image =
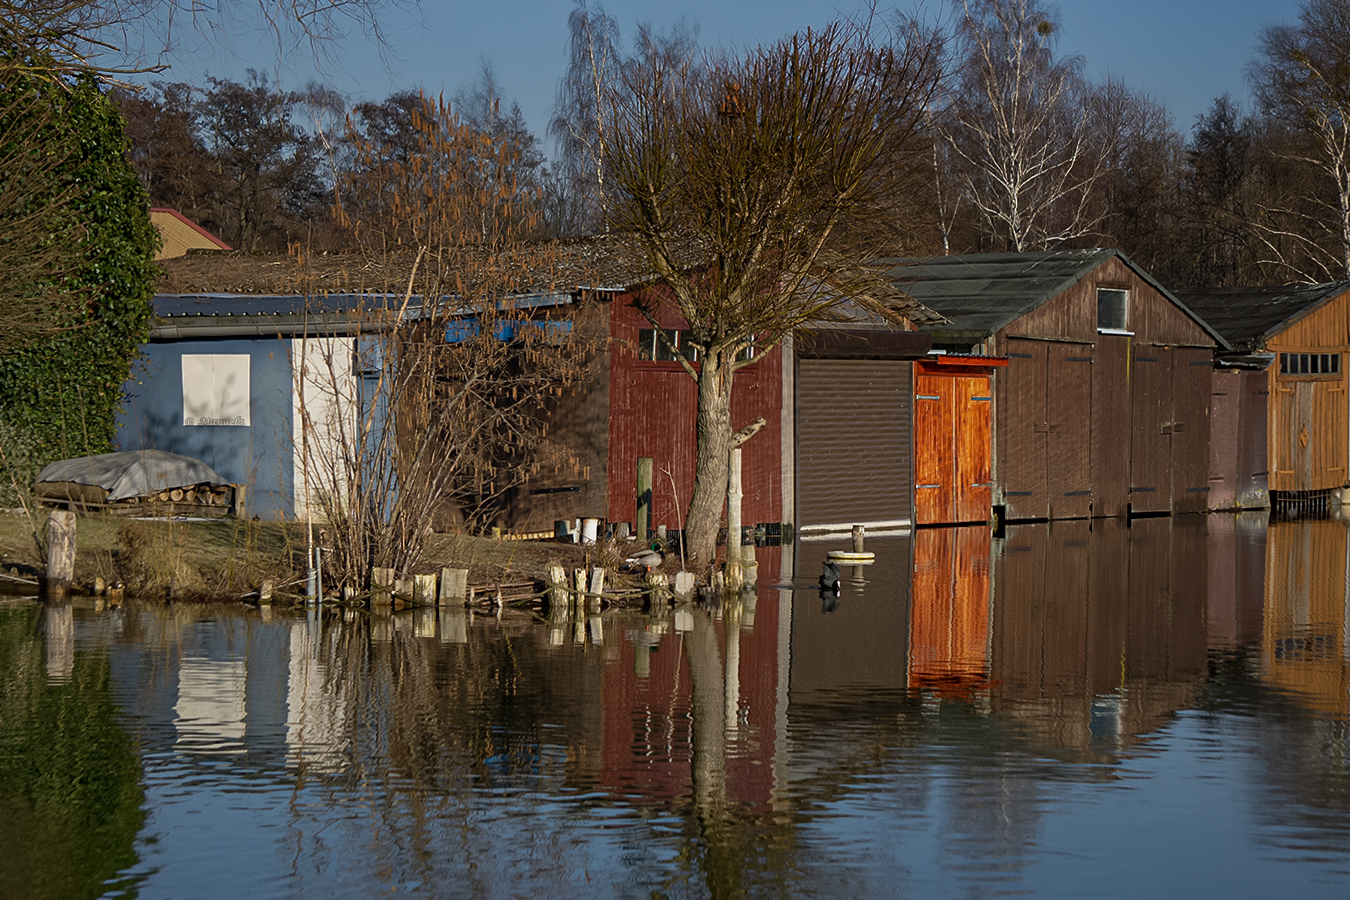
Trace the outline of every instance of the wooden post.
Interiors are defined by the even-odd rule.
[[[569,603],[565,568],[560,565],[550,565],[547,571],[549,609],[548,614],[549,619],[553,621],[567,621]]]
[[[695,582],[694,572],[682,571],[675,574],[674,589],[675,599],[679,602],[689,602],[693,597]]]
[[[669,601],[669,583],[668,578],[663,572],[648,572],[647,581],[650,591],[649,610],[654,613],[658,613],[667,608]]]
[[[654,467],[653,458],[647,457],[639,457],[637,463],[637,498],[636,539],[644,544],[648,541],[651,524],[652,494]]]
[[[246,500],[247,490],[246,485],[241,484],[237,484],[233,486],[233,503],[231,511],[235,518],[242,520],[247,518],[247,505]]]
[[[742,505],[741,452],[740,447],[730,450],[727,513],[727,530],[725,564],[725,576],[727,589],[734,592],[739,591],[743,583],[742,560],[740,549],[742,533]]]
[[[467,585],[468,569],[442,568],[440,572],[440,579],[438,601],[440,606],[463,606],[467,599],[468,593]]]
[[[594,567],[591,573],[589,595],[586,604],[587,609],[594,613],[599,613],[601,606],[601,595],[604,591],[605,575],[605,569],[601,567]]]
[[[587,585],[587,574],[585,570],[580,568],[574,570],[573,582],[575,589],[575,604],[579,619],[584,612],[585,604],[585,597]]]
[[[46,569],[42,583],[42,592],[46,601],[52,603],[63,603],[69,599],[73,580],[76,551],[76,515],[69,510],[53,510],[50,515],[47,525]]]
[[[394,569],[386,567],[372,567],[370,581],[371,597],[370,604],[372,608],[388,612],[392,605],[392,590],[394,586]]]
[[[413,576],[412,594],[414,605],[435,607],[437,600],[437,574],[419,574]]]
[[[854,525],[852,528],[852,536],[853,552],[858,553],[864,552],[864,537],[865,527],[861,525]]]

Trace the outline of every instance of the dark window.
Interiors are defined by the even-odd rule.
[[[1323,354],[1299,353],[1280,353],[1280,373],[1284,375],[1339,375],[1341,354],[1337,353]]]
[[[699,357],[698,347],[694,346],[688,330],[664,330],[665,340],[661,339],[658,332],[653,329],[640,329],[638,355],[641,361],[674,362],[678,360],[677,353],[681,354],[691,362],[697,361]]]
[[[1127,329],[1128,323],[1128,291],[1124,289],[1108,288],[1097,288],[1098,315],[1097,326],[1098,330],[1113,330],[1122,331]]]

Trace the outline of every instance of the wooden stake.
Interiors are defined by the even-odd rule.
[[[42,592],[45,600],[50,603],[63,603],[69,599],[74,573],[76,550],[76,515],[69,510],[53,510],[50,515],[47,526],[47,542],[46,569],[42,584]]]
[[[725,563],[725,577],[727,590],[739,591],[743,583],[742,560],[740,551],[742,527],[742,505],[741,452],[740,447],[730,450],[727,513],[728,518]]]
[[[372,609],[387,611],[392,607],[392,592],[394,585],[394,569],[386,567],[372,567],[370,579],[371,598],[370,603]]]
[[[637,502],[636,525],[636,539],[645,544],[649,537],[649,532],[651,525],[652,491],[654,471],[653,457],[639,457],[637,463]]]
[[[438,602],[440,606],[463,606],[467,598],[468,590],[468,569],[452,568],[445,567],[440,570],[440,576]]]

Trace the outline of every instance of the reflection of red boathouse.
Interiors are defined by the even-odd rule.
[[[694,704],[689,656],[691,635],[682,613],[652,621],[645,631],[607,636],[619,649],[605,666],[603,689],[603,737],[600,782],[616,792],[629,797],[671,802],[689,798],[693,790]],[[775,759],[781,749],[779,728],[780,674],[787,660],[780,658],[780,595],[773,587],[779,574],[779,548],[759,549],[761,590],[755,600],[742,607],[728,604],[713,618],[724,688],[722,709],[717,710],[723,729],[723,767],[728,802],[768,804],[774,793]]]

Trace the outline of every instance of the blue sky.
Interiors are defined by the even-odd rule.
[[[505,96],[518,101],[529,124],[543,137],[558,80],[566,65],[567,18],[573,6],[572,0],[421,0],[413,16],[391,15],[387,20],[390,51],[384,59],[368,41],[356,36],[342,45],[334,60],[317,68],[310,52],[291,53],[280,67],[275,47],[254,33],[217,35],[208,45],[186,42],[166,60],[173,67],[160,78],[202,83],[207,75],[241,79],[249,66],[266,71],[286,87],[297,87],[318,75],[356,100],[378,100],[398,89],[420,86],[449,94],[475,80],[484,62],[492,66]],[[1227,92],[1246,104],[1248,95],[1244,72],[1263,26],[1296,19],[1298,4],[1289,0],[1061,0],[1060,53],[1082,55],[1089,75],[1098,80],[1109,73],[1164,102],[1185,134],[1215,96]],[[642,21],[662,30],[683,18],[698,25],[703,45],[752,46],[857,10],[850,3],[819,0],[608,0],[603,8],[618,20],[625,41]],[[938,0],[925,0],[922,8],[932,15],[941,12]],[[913,12],[915,0],[903,0],[896,7]]]

